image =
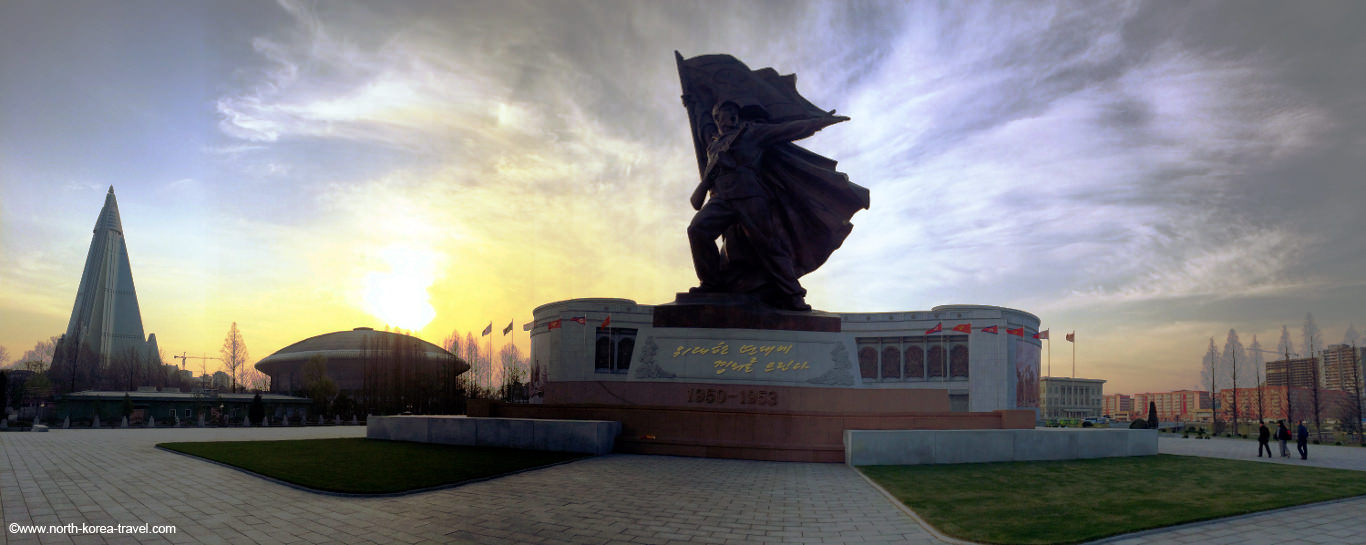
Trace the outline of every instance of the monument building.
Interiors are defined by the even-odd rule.
[[[413,336],[359,327],[352,330],[327,333],[308,338],[285,347],[256,363],[254,368],[270,376],[270,392],[279,394],[300,393],[307,389],[306,365],[311,359],[320,358],[326,376],[334,382],[339,393],[360,401],[366,401],[385,391],[406,387],[405,383],[429,384],[441,377],[454,377],[468,370],[468,364],[440,347]]]
[[[64,376],[70,376],[74,385],[76,376],[95,376],[117,359],[125,359],[151,367],[161,365],[155,334],[145,336],[132,274],[129,255],[114,191],[111,185],[96,222],[67,330],[59,339],[52,364],[57,383],[62,384]]]
[[[850,119],[812,104],[797,92],[795,75],[780,75],[771,68],[752,70],[730,55],[703,55],[687,59],[675,56],[700,177],[688,203],[696,211],[686,230],[698,284],[661,305],[644,305],[625,299],[578,299],[548,303],[532,311],[530,404],[472,403],[469,416],[620,422],[616,448],[625,452],[798,461],[843,461],[846,430],[1031,429],[1037,417],[1039,378],[1038,318],[1024,311],[994,306],[948,305],[921,312],[835,313],[812,310],[799,279],[823,265],[853,231],[852,216],[871,205],[869,191],[836,169],[836,162],[793,143]]]
[[[1038,319],[1029,313],[1008,308],[973,305],[945,305],[929,311],[831,314],[837,331],[761,333],[757,330],[726,331],[715,328],[678,328],[655,324],[654,315],[662,306],[641,305],[626,299],[576,299],[543,305],[535,310],[531,335],[532,403],[588,403],[600,401],[605,396],[630,395],[634,384],[711,383],[798,388],[832,387],[879,391],[891,390],[943,392],[952,413],[1038,408],[1039,341],[1029,338],[1037,331]],[[678,400],[652,399],[655,404],[686,403],[686,390],[679,390]]]

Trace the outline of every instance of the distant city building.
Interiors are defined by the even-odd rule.
[[[58,342],[52,364],[54,381],[61,385],[68,376],[74,384],[77,376],[92,377],[116,360],[152,367],[160,364],[155,334],[145,336],[131,271],[130,262],[115,196],[111,185],[95,226],[67,330]]]
[[[1317,358],[1299,358],[1266,362],[1266,386],[1287,386],[1295,388],[1313,388],[1315,381]]]
[[[1344,344],[1330,346],[1319,353],[1321,364],[1321,384],[1324,388],[1349,392],[1355,392],[1359,390],[1366,394],[1366,387],[1362,384],[1366,379],[1366,375],[1361,366],[1362,362],[1353,346]]]
[[[232,384],[231,376],[223,371],[217,371],[211,375],[211,387],[215,389],[226,391],[230,389]]]
[[[1132,396],[1123,394],[1105,394],[1103,397],[1103,406],[1102,411],[1103,415],[1118,421],[1122,422],[1131,420],[1131,416],[1133,411],[1133,400]]]
[[[1274,421],[1280,420],[1295,421],[1301,420],[1312,421],[1314,417],[1314,391],[1310,388],[1298,388],[1282,386],[1264,386],[1260,388],[1239,388],[1237,392],[1238,418],[1240,422],[1255,422],[1259,420]],[[1349,417],[1356,410],[1350,393],[1321,387],[1318,392],[1319,413],[1324,422],[1334,422]],[[1219,404],[1218,413],[1221,420],[1227,422],[1233,418],[1234,389],[1224,389],[1219,392]]]
[[[1202,410],[1207,417],[1212,406],[1209,392],[1193,390],[1178,390],[1169,392],[1161,392],[1139,393],[1133,395],[1133,409],[1131,413],[1131,419],[1150,419],[1149,408],[1151,404],[1156,406],[1158,420],[1171,422],[1198,421]]]
[[[1096,379],[1053,377],[1041,377],[1040,382],[1040,406],[1041,418],[1047,420],[1065,418],[1093,418],[1102,416],[1103,408],[1103,385],[1106,380]]]

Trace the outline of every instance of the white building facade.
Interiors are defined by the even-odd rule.
[[[531,332],[531,396],[534,403],[546,382],[628,381],[750,384],[877,389],[939,389],[948,391],[951,410],[976,412],[1038,408],[1040,341],[1035,338],[1040,320],[1030,313],[1002,307],[974,305],[943,305],[927,311],[872,313],[815,313],[839,321],[838,331],[800,331],[761,329],[654,327],[654,307],[623,299],[576,299],[545,304],[535,309]]]

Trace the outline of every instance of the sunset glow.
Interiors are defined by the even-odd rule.
[[[406,329],[431,342],[496,324],[486,343],[530,345],[522,326],[537,305],[575,297],[619,297],[657,305],[696,284],[686,234],[698,173],[673,54],[729,53],[757,68],[797,74],[797,87],[811,102],[852,118],[799,143],[839,162],[839,169],[871,192],[871,208],[854,216],[852,233],[821,269],[801,279],[814,308],[835,312],[923,311],[944,304],[996,304],[1035,313],[1055,335],[1077,329],[1077,374],[1107,380],[1106,393],[1193,387],[1209,338],[1223,339],[1231,327],[1266,344],[1313,312],[1328,342],[1340,342],[1349,324],[1366,325],[1366,223],[1360,184],[1365,68],[1355,4],[1241,6],[1233,4],[824,2],[763,3],[461,2],[420,6],[283,0],[275,3],[83,4],[75,10],[43,2],[0,3],[0,343],[13,358],[66,328],[97,213],[109,186],[115,187],[145,328],[168,353],[215,354],[234,321],[257,360],[308,336],[363,326]],[[1052,363],[1071,370],[1071,347],[1061,341]]]

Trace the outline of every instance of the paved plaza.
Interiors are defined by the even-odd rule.
[[[313,494],[152,447],[166,441],[281,439],[363,436],[362,427],[311,428],[67,430],[0,434],[0,514],[6,528],[0,543],[576,543],[595,544],[740,543],[941,543],[848,466],[628,455],[609,455],[444,490],[388,498],[352,498]],[[1111,540],[1116,543],[1366,543],[1366,522],[1356,515],[1366,509],[1366,498],[1204,523]],[[10,523],[64,525],[69,523],[174,525],[177,533],[157,535],[22,535],[8,532]],[[1255,442],[1163,438],[1159,446],[1163,453],[1255,459]],[[1359,447],[1311,447],[1310,460],[1283,462],[1366,470],[1366,450]]]
[[[23,536],[5,533],[8,543],[419,543],[423,542],[637,544],[696,543],[931,543],[938,542],[851,469],[841,464],[802,464],[613,454],[440,491],[388,498],[349,498],[320,495],[269,482],[234,470],[153,448],[154,443],[170,441],[271,439],[363,436],[362,427],[316,428],[81,430],[0,434],[0,505],[5,523],[171,524],[177,526],[177,534],[160,536]]]

